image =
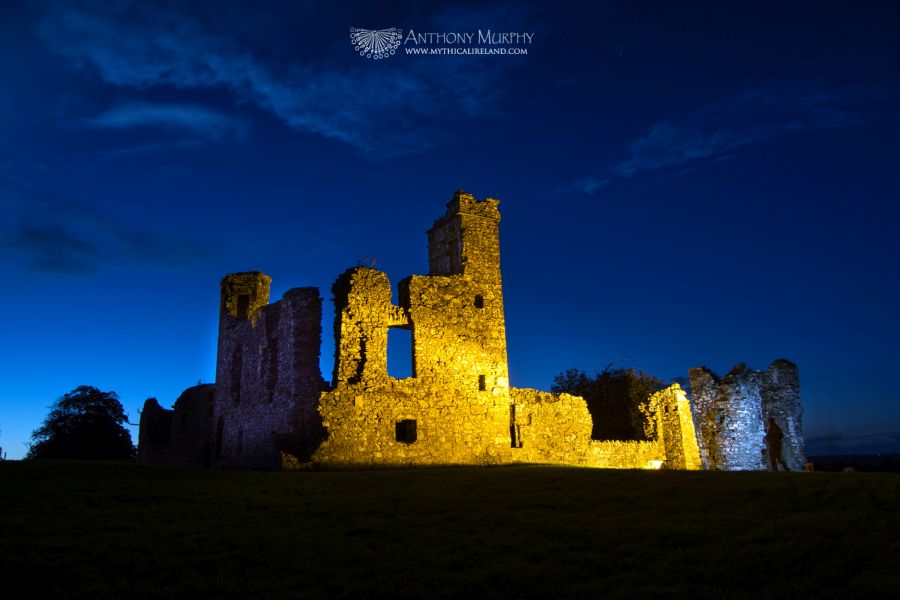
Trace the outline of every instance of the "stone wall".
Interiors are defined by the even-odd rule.
[[[271,279],[259,271],[227,275],[221,282],[219,335],[215,385],[190,388],[177,402],[174,413],[149,404],[142,419],[141,444],[149,459],[215,467],[290,468],[313,465],[335,468],[420,465],[542,463],[638,468],[665,462],[680,468],[692,468],[682,398],[673,392],[656,400],[660,413],[655,441],[643,443],[592,442],[592,421],[583,398],[509,387],[500,257],[498,200],[479,200],[459,190],[447,204],[445,213],[428,232],[429,275],[412,275],[398,284],[398,305],[392,303],[392,287],[385,273],[365,267],[349,268],[333,284],[335,355],[331,386],[325,384],[318,369],[321,335],[321,299],[316,288],[290,289],[279,301],[268,304]],[[387,372],[388,330],[393,327],[411,330],[413,373],[408,379],[394,379]]]
[[[677,383],[672,385],[651,395],[648,404],[651,419],[655,422],[655,437],[663,450],[666,468],[673,469],[699,470],[701,466],[700,454],[690,405],[685,393]]]
[[[592,420],[584,398],[567,394],[555,394],[529,389],[511,388],[510,440],[513,447],[512,460],[518,462],[584,465],[590,462]]]
[[[534,463],[557,463],[606,468],[662,468],[697,470],[701,468],[699,452],[689,403],[683,390],[676,383],[650,396],[648,404],[648,417],[652,424],[646,441],[592,440],[592,418],[583,398],[566,394],[552,394],[534,390],[510,388],[510,396],[513,403],[511,426],[514,440],[518,440],[518,450],[513,451],[513,461]]]
[[[318,367],[321,342],[321,299],[316,288],[297,288],[287,291],[280,301],[267,305],[270,279],[261,273],[251,272],[228,275],[222,281],[218,353],[212,436],[212,465],[230,467],[277,468],[281,465],[283,452],[306,460],[321,439],[321,427],[316,405],[320,393],[325,387]]]
[[[659,469],[665,462],[665,451],[657,441],[602,441],[592,440],[590,444],[590,454],[588,466],[599,468],[636,469]]]
[[[716,470],[765,470],[769,468],[768,452],[765,441],[768,416],[772,416],[783,433],[782,454],[790,470],[801,470],[805,460],[801,430],[801,411],[799,395],[799,381],[796,366],[785,360],[777,360],[764,373],[739,364],[721,379],[705,367],[690,369],[690,378],[701,459],[705,468]]]
[[[156,398],[150,398],[145,401],[140,417],[138,452],[138,459],[142,462],[148,464],[164,464],[169,462],[169,445],[171,437],[173,418],[173,411],[162,408]]]
[[[788,469],[795,471],[803,470],[806,460],[804,439],[802,435],[802,410],[799,387],[799,372],[796,365],[786,359],[778,359],[771,364],[763,374],[762,388],[763,408],[763,416],[766,421],[772,417],[783,433],[782,448],[782,456]]]
[[[189,388],[182,393],[173,406],[172,433],[169,448],[169,463],[193,467],[208,467],[212,458],[214,397],[215,391],[215,384],[204,384]]]
[[[451,465],[468,464],[483,465],[509,462],[510,447],[508,421],[509,406],[500,391],[491,390],[472,394],[449,390],[438,380],[389,379],[376,387],[368,387],[366,383],[341,385],[321,396],[320,411],[328,436],[312,458],[317,464],[332,468],[371,466]]]
[[[318,406],[328,435],[313,457],[314,462],[331,467],[454,464],[496,464],[510,461],[510,403],[500,274],[497,200],[479,201],[459,191],[448,204],[446,214],[429,230],[429,275],[408,277],[399,284],[399,307],[391,303],[391,286],[385,274],[368,268],[352,268],[339,277],[332,289],[335,300],[335,370],[331,390],[323,394]],[[390,327],[404,327],[412,330],[413,376],[399,381],[387,374],[387,332]],[[415,440],[409,435],[414,427]]]

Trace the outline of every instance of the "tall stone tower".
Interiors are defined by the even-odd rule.
[[[508,387],[508,370],[500,260],[498,200],[487,198],[479,201],[465,191],[457,191],[448,203],[444,216],[436,221],[428,232],[429,277],[414,276],[401,284],[401,303],[408,305],[414,328],[415,365],[420,376],[451,377],[462,386],[476,385],[479,391]]]

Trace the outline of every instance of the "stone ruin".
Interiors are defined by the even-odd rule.
[[[332,379],[327,383],[320,374],[322,300],[316,287],[290,289],[280,300],[269,304],[270,277],[258,272],[232,273],[222,280],[215,384],[199,385],[184,391],[170,411],[162,408],[154,398],[147,401],[140,418],[139,456],[144,462],[209,467],[256,468],[337,468],[436,465],[542,463],[621,468],[658,468],[699,469],[705,445],[698,448],[690,406],[684,392],[676,383],[650,397],[648,441],[592,441],[592,419],[583,398],[509,386],[500,260],[498,200],[479,200],[459,190],[447,204],[447,210],[428,232],[429,275],[413,275],[398,282],[398,305],[392,304],[392,287],[385,273],[366,267],[349,268],[333,283],[335,352]],[[393,327],[411,331],[412,376],[399,380],[387,372],[388,331]]]
[[[784,359],[775,360],[764,373],[740,363],[721,379],[705,367],[690,369],[690,383],[694,404],[694,411],[700,454],[704,468],[714,470],[766,470],[771,468],[767,436],[780,437],[782,463],[775,468],[796,471],[803,470],[806,459],[801,428],[802,411],[799,392],[799,376],[797,366]]]

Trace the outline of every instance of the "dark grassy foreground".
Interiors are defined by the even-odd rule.
[[[4,598],[43,597],[296,597],[403,596],[526,597],[531,596],[622,597],[898,597],[900,590],[900,476],[889,474],[800,474],[615,471],[537,467],[435,469],[394,471],[286,473],[199,471],[123,464],[37,462],[0,464],[0,556]]]

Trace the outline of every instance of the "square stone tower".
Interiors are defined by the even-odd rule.
[[[445,215],[436,221],[428,232],[429,276],[414,276],[401,283],[401,302],[408,308],[413,324],[414,362],[418,376],[448,378],[464,388],[476,386],[481,390],[497,387],[508,388],[508,370],[500,260],[498,200],[490,198],[480,201],[464,191],[457,191],[448,203]]]
[[[470,194],[458,190],[447,204],[446,212],[428,231],[429,275],[408,277],[399,283],[399,306],[392,305],[390,284],[385,273],[362,267],[352,268],[339,277],[332,289],[335,299],[335,369],[332,390],[323,394],[319,408],[329,435],[315,455],[317,462],[330,465],[492,463],[510,461],[512,408],[510,400],[499,247],[499,202],[494,199],[477,200]],[[387,331],[393,326],[412,330],[413,377],[398,379],[387,376]]]

